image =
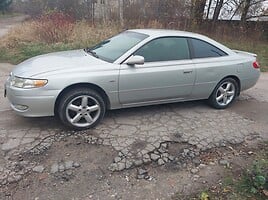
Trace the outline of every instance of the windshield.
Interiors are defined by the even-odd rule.
[[[133,47],[135,46],[143,40],[149,36],[144,34],[129,31],[125,31],[125,32],[119,34],[96,45],[96,46],[86,49],[86,51],[96,57],[111,63],[113,62],[124,54]]]

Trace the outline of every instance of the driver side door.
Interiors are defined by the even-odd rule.
[[[139,65],[131,66],[126,64],[122,64],[120,69],[119,84],[119,95],[120,103],[124,106],[131,106],[138,104],[155,103],[168,100],[182,100],[191,95],[195,79],[195,70],[190,55],[187,38],[179,37],[165,37],[155,39],[149,42],[139,49],[133,55],[143,56],[145,59],[144,65]]]

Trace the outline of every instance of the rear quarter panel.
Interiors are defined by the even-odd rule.
[[[246,90],[254,86],[257,82],[260,76],[260,69],[255,69],[253,66],[253,62],[256,61],[256,58],[252,56],[245,56],[241,55],[240,58],[240,59],[244,61],[242,66],[240,70],[240,77],[241,87],[241,91]]]
[[[236,56],[223,56],[225,57],[216,58],[194,59],[194,64],[196,68],[196,79],[194,89],[192,95],[192,99],[206,99],[210,96],[214,89],[221,80],[225,78],[230,76],[234,76],[240,79],[245,77],[243,70],[244,66],[244,61],[240,59]]]

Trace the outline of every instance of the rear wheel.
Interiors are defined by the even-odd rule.
[[[84,88],[80,88],[78,89],[70,91],[63,96],[60,102],[58,112],[60,120],[66,125],[72,128],[80,130],[91,128],[95,126],[103,119],[105,112],[106,106],[105,108],[105,103],[102,97],[95,91],[90,89]]]
[[[238,85],[237,81],[232,78],[226,78],[219,83],[209,98],[209,104],[213,107],[219,109],[223,109],[227,108],[230,104],[232,104],[236,97],[237,97],[238,91]]]

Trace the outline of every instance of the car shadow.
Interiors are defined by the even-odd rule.
[[[142,114],[146,114],[154,112],[159,112],[159,111],[164,113],[173,110],[175,110],[179,111],[181,109],[188,109],[203,108],[214,109],[210,107],[209,107],[206,101],[207,100],[199,100],[195,101],[181,102],[174,103],[164,104],[145,106],[137,107],[127,108],[115,110],[111,110],[106,113],[106,117],[105,118],[109,117],[111,115],[120,115],[125,114],[130,116],[133,114],[139,113]]]
[[[165,115],[166,112],[175,111],[179,113],[180,109],[186,110],[184,109],[189,109],[189,111],[200,108],[205,109],[213,109],[208,106],[205,100],[198,100],[200,101],[195,101],[175,103],[155,105],[139,107],[131,108],[127,108],[115,110],[108,110],[101,125],[105,125],[106,121],[111,118],[124,117],[140,116],[141,117],[152,114],[156,113]],[[71,129],[63,125],[57,117],[40,117],[32,118],[22,117],[17,115],[12,111],[6,111],[1,115],[5,116],[0,120],[0,126],[6,129],[24,129],[37,128],[43,130],[48,129],[52,130],[54,129],[58,131],[71,131]]]

